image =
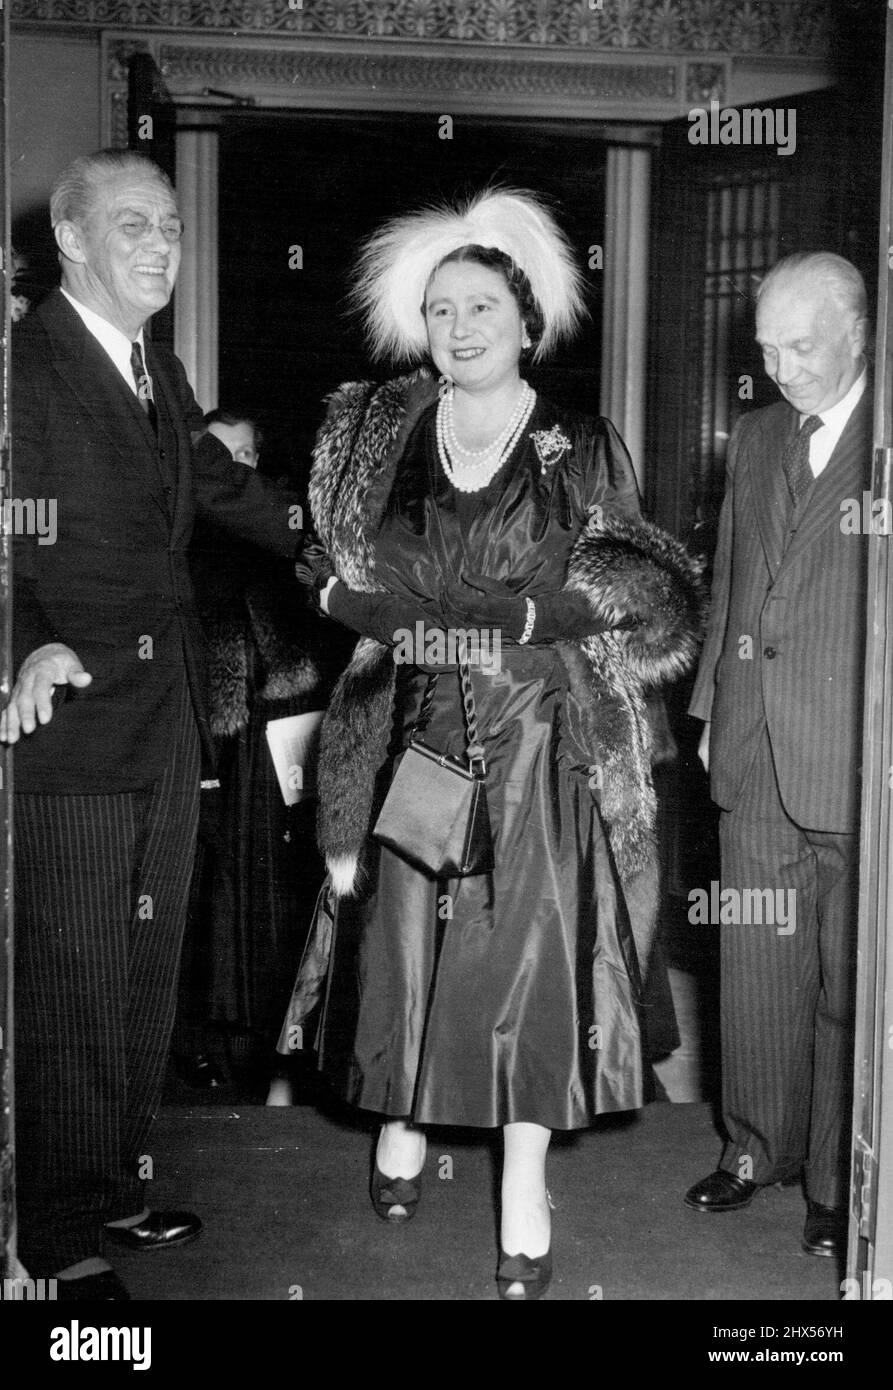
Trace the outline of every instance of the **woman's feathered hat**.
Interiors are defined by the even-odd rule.
[[[561,338],[572,334],[583,314],[582,281],[569,242],[541,201],[529,191],[498,187],[484,191],[458,207],[436,206],[388,221],[370,239],[361,252],[352,300],[364,316],[373,356],[405,360],[419,359],[427,349],[427,334],[421,308],[427,283],[435,267],[449,254],[471,243],[506,253],[526,275],[543,316],[544,330],[533,356],[537,360],[549,353]]]

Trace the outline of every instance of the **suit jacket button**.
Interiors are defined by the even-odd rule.
[[[774,659],[777,654],[777,650],[771,646],[766,646],[764,649],[763,654],[766,659]]]

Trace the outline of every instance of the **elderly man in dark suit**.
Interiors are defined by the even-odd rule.
[[[689,713],[707,721],[700,750],[721,815],[722,888],[756,892],[781,909],[771,922],[724,924],[721,937],[721,1016],[724,1122],[729,1137],[717,1170],[688,1190],[685,1203],[698,1211],[723,1212],[747,1206],[761,1186],[804,1176],[808,1210],[802,1248],[814,1255],[833,1255],[845,1241],[851,1093],[865,607],[866,539],[844,522],[871,479],[871,400],[864,356],[867,328],[865,288],[856,267],[832,253],[794,255],[778,263],[759,286],[755,330],[765,366],[785,400],[741,418],[732,436],[716,556],[711,617]]]
[[[301,540],[298,498],[269,486],[208,434],[179,360],[144,337],[144,324],[170,298],[180,261],[182,228],[172,187],[160,168],[136,154],[107,150],[75,161],[55,183],[50,209],[62,268],[61,287],[18,326],[13,348],[13,468],[17,496],[35,500],[34,515],[55,515],[55,533],[15,537],[13,641],[16,681],[2,719],[0,738],[15,744],[16,1066],[20,1256],[31,1276],[58,1276],[60,1299],[121,1299],[128,1293],[102,1256],[104,1238],[141,1250],[164,1248],[195,1237],[201,1224],[191,1213],[147,1211],[141,1180],[153,1176],[145,1139],[158,1104],[173,1018],[176,978],[196,836],[202,747],[212,750],[202,706],[202,638],[190,588],[187,548],[196,512],[281,556],[293,556]]]

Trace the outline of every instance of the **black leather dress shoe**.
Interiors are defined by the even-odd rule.
[[[749,1180],[739,1178],[723,1169],[718,1169],[689,1189],[684,1198],[685,1204],[692,1209],[705,1212],[721,1212],[741,1209],[749,1205],[758,1190],[759,1185]]]
[[[845,1252],[847,1233],[847,1214],[845,1209],[825,1207],[808,1199],[807,1206],[807,1213],[802,1242],[802,1247],[806,1253],[818,1256],[831,1256]]]
[[[150,1212],[142,1221],[127,1227],[105,1226],[107,1237],[130,1249],[151,1251],[181,1245],[196,1238],[202,1229],[202,1222],[191,1212]]]
[[[130,1301],[130,1296],[128,1290],[113,1270],[108,1270],[78,1278],[56,1280],[57,1301]]]

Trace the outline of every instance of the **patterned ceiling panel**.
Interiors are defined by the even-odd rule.
[[[250,35],[279,35],[391,41],[425,41],[573,50],[691,54],[711,53],[822,58],[828,56],[831,0],[11,0],[12,21],[59,26],[190,31],[209,34],[227,31]]]

